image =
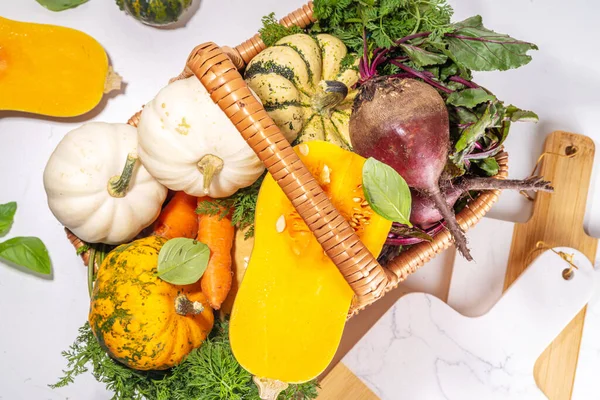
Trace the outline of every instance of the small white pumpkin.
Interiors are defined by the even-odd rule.
[[[264,166],[222,110],[214,103],[206,89],[194,75],[193,77],[173,82],[161,90],[155,98],[144,107],[138,126],[138,151],[142,162],[146,168],[157,180],[170,189],[185,192],[191,195],[218,198],[230,196],[239,189],[251,185],[264,172]]]
[[[137,130],[130,125],[93,122],[84,125],[68,133],[60,142],[49,159],[44,172],[44,184],[50,209],[57,219],[82,240],[91,243],[119,244],[129,241],[157,218],[167,194],[167,188],[157,182],[137,160]]]

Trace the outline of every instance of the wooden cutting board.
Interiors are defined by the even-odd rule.
[[[541,241],[548,246],[568,246],[578,249],[593,262],[598,244],[597,240],[586,235],[583,229],[583,223],[594,154],[594,145],[591,139],[581,135],[558,131],[549,135],[546,141],[540,174],[554,183],[555,194],[540,193],[536,198],[532,217],[527,223],[515,225],[505,282],[505,289],[518,277],[541,251],[536,251],[536,244]],[[342,343],[331,367],[321,378],[322,387],[319,400],[338,399],[356,400],[378,399],[371,391],[339,361],[396,301],[404,293],[397,289],[354,318],[348,323]],[[585,314],[585,307],[543,353],[537,361],[534,372],[538,385],[550,400],[567,400],[571,398]]]

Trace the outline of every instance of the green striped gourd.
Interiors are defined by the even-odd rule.
[[[358,80],[359,76],[356,64],[342,66],[342,61],[347,54],[347,49],[341,40],[331,35],[323,34],[312,36],[305,34],[294,34],[283,38],[254,57],[248,65],[245,72],[245,78],[249,86],[260,98],[266,110],[288,140],[302,142],[314,140],[326,140],[346,149],[350,149],[349,122],[353,100],[357,93],[353,87]]]
[[[146,24],[156,26],[160,26],[170,24],[176,22],[183,13],[191,4],[193,0],[117,0],[117,5],[133,17]]]

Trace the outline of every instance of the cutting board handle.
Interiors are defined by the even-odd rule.
[[[586,136],[560,131],[555,131],[547,137],[544,150],[544,156],[541,167],[541,175],[552,182],[555,189],[555,193],[538,193],[534,206],[533,216],[526,224],[539,224],[541,220],[545,220],[548,226],[556,226],[567,229],[583,229],[583,224],[593,164],[595,149],[593,140]],[[556,243],[560,245],[571,245],[566,243]]]

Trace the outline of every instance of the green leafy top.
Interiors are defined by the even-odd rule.
[[[88,323],[79,329],[79,334],[70,349],[62,353],[67,360],[68,366],[63,376],[52,388],[62,387],[74,382],[75,378],[91,369],[93,375],[100,382],[106,384],[107,389],[114,392],[113,400],[128,399],[145,400],[260,400],[257,389],[252,380],[251,374],[242,368],[233,355],[230,347],[228,331],[228,322],[217,320],[209,338],[198,348],[193,350],[183,362],[168,371],[139,371],[131,369],[110,358],[100,346],[93,334]],[[307,400],[316,398],[318,385],[314,380],[300,385],[291,385],[279,395],[278,400]]]
[[[446,0],[314,0],[314,16],[318,21],[306,29],[309,34],[328,33],[339,37],[360,59],[358,68],[360,75],[359,85],[378,75],[389,75],[405,78],[419,79],[435,87],[446,100],[451,122],[452,149],[447,169],[452,176],[459,176],[469,171],[472,163],[480,168],[476,171],[488,173],[494,172],[492,157],[499,152],[513,121],[537,121],[537,115],[533,112],[506,105],[489,91],[472,82],[472,71],[501,71],[526,65],[532,60],[529,51],[538,49],[535,44],[513,38],[506,34],[498,33],[484,27],[481,16],[474,16],[455,23],[449,22],[453,12]],[[277,24],[271,14],[264,19],[263,38],[269,44],[291,32]],[[344,60],[344,66],[351,66],[352,56]]]
[[[269,15],[263,17],[262,20],[263,27],[259,31],[262,39],[266,46],[271,46],[273,45],[282,38],[286,36],[298,33],[303,33],[304,31],[300,28],[296,26],[289,27],[285,27],[282,25],[280,25],[276,18],[274,13],[270,13]]]
[[[246,239],[254,235],[254,223],[256,206],[259,190],[266,173],[250,186],[239,190],[231,196],[226,198],[200,202],[196,213],[209,215],[213,216],[218,215],[222,218],[228,214],[230,209],[234,209],[231,216],[232,224],[241,230],[248,228],[245,234]]]
[[[314,14],[318,21],[311,27],[311,32],[329,33],[339,37],[352,51],[362,54],[363,50],[363,28],[369,41],[369,48],[388,48],[392,46],[396,39],[419,32],[443,30],[449,23],[453,12],[452,8],[443,0],[315,0],[314,5]]]

